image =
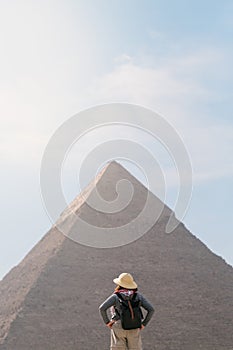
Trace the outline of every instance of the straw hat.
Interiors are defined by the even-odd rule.
[[[133,289],[137,288],[137,285],[133,279],[132,275],[128,273],[121,273],[118,278],[116,278],[112,281],[116,284],[121,286],[122,287],[129,289]]]

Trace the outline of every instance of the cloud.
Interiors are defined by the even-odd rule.
[[[114,62],[118,64],[123,64],[128,63],[132,61],[132,57],[126,54],[123,54],[119,56],[114,59]]]
[[[183,139],[192,161],[195,181],[202,181],[231,175],[233,170],[227,154],[233,153],[232,132],[233,126],[222,123],[213,118],[215,112],[212,108],[207,112],[203,106],[207,103],[211,105],[216,98],[216,89],[212,89],[206,82],[206,77],[213,78],[218,66],[223,70],[225,56],[223,52],[213,48],[206,48],[204,50],[161,60],[157,62],[155,57],[134,57],[126,53],[116,57],[112,70],[88,80],[85,84],[86,88],[82,89],[70,87],[69,96],[66,91],[66,85],[61,87],[58,98],[57,92],[52,96],[47,94],[48,90],[44,92],[42,83],[38,80],[36,85],[32,85],[30,80],[22,89],[13,88],[6,90],[1,107],[4,117],[1,129],[2,133],[0,150],[2,159],[6,161],[17,162],[21,159],[30,162],[34,161],[39,162],[46,144],[58,125],[66,118],[77,112],[77,106],[81,109],[98,104],[114,102],[124,102],[142,105],[158,112],[170,122]],[[175,173],[167,169],[171,184],[176,182]],[[52,86],[57,84],[56,80],[48,83]],[[144,136],[144,144],[149,143]],[[224,94],[219,88],[219,94]],[[151,144],[151,149],[156,146]],[[64,98],[60,99],[63,93]]]
[[[214,73],[218,64],[222,66],[225,54],[216,50],[206,49],[203,51],[166,61],[161,67],[149,67],[142,64],[137,64],[135,59],[128,62],[119,62],[112,71],[96,79],[88,90],[87,95],[92,97],[93,104],[113,102],[127,102],[145,106],[161,113],[176,129],[183,139],[192,161],[194,173],[194,181],[199,182],[233,175],[233,166],[228,156],[233,153],[233,125],[217,119],[213,108],[206,112],[205,104],[214,104],[216,96],[216,91],[210,87],[202,77],[203,73],[214,79]]]

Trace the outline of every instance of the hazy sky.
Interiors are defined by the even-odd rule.
[[[188,229],[217,254],[222,256],[228,263],[233,264],[232,206],[233,190],[233,119],[232,115],[233,105],[232,87],[233,75],[233,1],[227,1],[126,1],[70,1],[49,1],[0,0],[0,112],[1,122],[0,135],[1,183],[0,278],[22,259],[31,248],[47,231],[51,225],[42,204],[39,179],[40,165],[44,150],[55,129],[73,115],[88,107],[109,102],[127,102],[145,106],[158,112],[171,123],[183,139],[192,161],[194,179],[192,200],[184,222]],[[167,202],[171,207],[175,188],[171,182]],[[70,200],[76,195],[75,186],[71,187],[67,196]],[[67,167],[67,179],[71,178],[72,168]]]

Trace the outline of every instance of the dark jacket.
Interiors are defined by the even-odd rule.
[[[110,322],[107,312],[108,309],[111,308],[111,313],[112,315],[111,320],[116,320],[120,319],[120,303],[119,298],[115,293],[110,296],[100,305],[99,310],[103,320],[106,324]],[[145,309],[148,312],[142,322],[143,325],[146,326],[150,320],[154,312],[154,308],[144,296],[138,292],[137,291],[137,296],[140,300],[140,306]]]

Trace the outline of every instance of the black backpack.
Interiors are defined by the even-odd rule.
[[[126,330],[133,329],[141,328],[143,315],[140,307],[141,303],[141,302],[136,292],[133,296],[132,299],[124,299],[124,298],[120,293],[116,293],[119,299],[120,305],[120,313],[119,315],[121,320],[122,328]]]

